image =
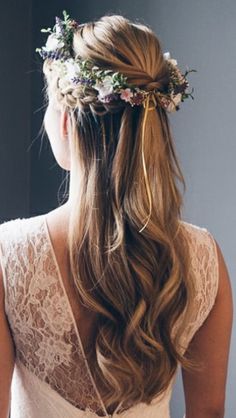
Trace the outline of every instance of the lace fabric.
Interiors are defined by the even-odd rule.
[[[32,218],[28,221],[23,219],[11,221],[10,229],[1,224],[1,242],[5,280],[5,308],[13,334],[16,350],[16,355],[25,366],[40,379],[48,384],[53,389],[74,406],[81,409],[89,408],[95,412],[101,410],[101,403],[86,365],[86,360],[81,346],[78,341],[78,337],[65,293],[60,279],[50,243],[46,236],[45,224],[40,217],[39,223]]]
[[[74,407],[71,403],[68,402],[55,391],[48,388],[48,384],[37,378],[34,373],[30,372],[21,362],[17,360],[13,378],[13,395],[11,406],[11,418],[94,418],[98,418],[98,415],[87,408],[83,411]],[[114,413],[111,418],[170,418],[169,411],[169,402],[171,394],[171,387],[162,402],[158,401],[158,405],[154,402],[150,405],[140,403],[124,412],[118,414]]]
[[[73,417],[87,417],[109,416],[104,405],[92,376],[83,348],[79,333],[63,283],[48,231],[45,215],[41,215],[36,217],[11,220],[0,225],[0,261],[2,266],[5,292],[5,309],[13,336],[16,350],[16,369],[12,395],[14,406],[18,400],[30,398],[15,395],[19,390],[19,385],[24,383],[23,388],[26,394],[30,392],[32,404],[32,381],[36,381],[40,388],[47,386],[48,391],[35,390],[35,395],[38,399],[39,405],[41,393],[51,396],[57,404],[59,397],[69,412],[64,416]],[[191,249],[191,267],[194,273],[196,294],[193,311],[183,338],[183,342],[186,348],[197,330],[202,324],[208,315],[214,303],[217,291],[218,281],[218,267],[216,246],[213,237],[209,231],[183,221],[182,225],[186,233],[186,239]],[[172,381],[164,397],[154,399],[151,405],[140,404],[116,416],[129,417],[154,417],[169,418],[169,401],[173,383]],[[53,411],[51,402],[47,414],[49,418],[59,417]],[[42,418],[38,408],[34,413],[28,414],[29,418]],[[27,409],[27,399],[23,408]],[[27,417],[22,413],[19,418]],[[11,418],[18,418],[17,414]],[[43,404],[47,404],[45,398]]]
[[[184,236],[187,244],[190,248],[190,270],[192,271],[194,279],[194,298],[191,312],[189,313],[188,322],[184,333],[183,333],[181,342],[183,347],[183,352],[186,350],[194,335],[201,326],[209,314],[214,304],[218,288],[219,273],[218,258],[216,245],[213,235],[205,228],[201,228],[188,222],[181,221],[185,232]]]

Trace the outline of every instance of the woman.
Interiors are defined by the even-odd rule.
[[[64,21],[58,18],[48,37],[46,46],[38,50],[43,58],[48,102],[44,123],[57,163],[70,173],[69,200],[48,214],[5,222],[0,228],[1,259],[0,386],[0,418],[6,418],[11,406],[11,418],[62,418],[107,416],[168,418],[171,393],[178,365],[182,366],[187,418],[223,417],[228,356],[232,321],[232,299],[228,273],[221,250],[209,230],[181,221],[182,197],[176,182],[184,183],[170,131],[167,112],[179,109],[179,104],[190,96],[187,74],[181,74],[176,61],[162,53],[159,41],[151,29],[138,23],[133,23],[121,16],[105,16],[97,21],[79,25],[64,12]]]

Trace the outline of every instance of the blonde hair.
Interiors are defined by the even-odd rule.
[[[87,87],[85,98],[75,96],[70,92],[62,94],[50,69],[50,60],[45,60],[44,69],[48,83],[48,94],[53,94],[57,101],[67,109],[71,122],[72,147],[71,152],[70,195],[72,203],[68,241],[71,270],[80,302],[99,315],[96,339],[96,370],[105,388],[104,403],[108,407],[119,402],[123,407],[140,402],[150,403],[153,398],[165,391],[173,376],[179,362],[186,368],[191,364],[182,353],[181,336],[185,326],[184,315],[190,305],[192,290],[188,264],[189,259],[180,222],[182,198],[177,182],[185,188],[185,184],[175,151],[166,111],[159,106],[148,112],[143,150],[147,169],[147,177],[153,205],[149,221],[140,234],[140,229],[149,213],[149,201],[144,175],[141,148],[142,125],[145,111],[142,106],[131,106],[123,101],[115,103],[97,103],[94,90]],[[164,89],[169,81],[169,74],[158,39],[150,28],[139,23],[133,23],[120,15],[107,15],[95,22],[90,22],[80,26],[74,35],[73,44],[74,54],[93,61],[99,67],[120,72],[128,77],[128,82],[149,90],[156,88]],[[178,322],[178,332],[172,333]]]

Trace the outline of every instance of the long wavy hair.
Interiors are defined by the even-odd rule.
[[[144,137],[144,147],[142,151],[142,130],[145,108],[120,101],[116,103],[98,103],[95,99],[95,92],[88,87],[84,98],[75,97],[70,92],[62,94],[50,68],[50,60],[44,60],[44,71],[48,84],[48,91],[68,113],[71,124],[71,147],[70,198],[72,203],[68,239],[71,271],[80,302],[91,310],[97,313],[98,321],[95,342],[96,371],[105,388],[103,400],[107,407],[119,403],[125,406],[141,402],[150,403],[152,399],[165,391],[175,373],[178,363],[185,367],[190,367],[190,360],[186,358],[181,346],[181,340],[192,296],[192,282],[190,278],[188,249],[184,242],[184,236],[181,221],[181,210],[183,198],[179,187],[185,188],[185,182],[178,162],[166,111],[159,106],[148,113]],[[96,21],[81,25],[75,33],[73,41],[73,54],[92,61],[99,67],[123,73],[128,78],[128,82],[147,90],[166,88],[170,78],[159,40],[149,27],[137,22],[133,22],[119,15],[107,15]],[[150,195],[152,199],[151,216],[149,201]],[[146,163],[146,175],[144,171],[143,157]],[[149,219],[143,230],[142,228],[149,214]]]

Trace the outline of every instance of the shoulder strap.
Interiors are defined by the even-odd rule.
[[[209,296],[210,308],[209,313],[213,306],[216,298],[218,289],[219,281],[219,263],[217,249],[215,240],[212,234],[209,230],[206,229],[206,245],[208,249],[209,258],[208,263],[207,277],[207,281],[210,285]]]
[[[12,257],[14,257],[14,250],[16,238],[19,233],[19,218],[12,220],[3,222],[0,226],[0,261],[2,269],[3,277],[3,281],[5,296],[5,310],[7,310],[8,293],[7,272],[9,265],[11,262]]]
[[[193,336],[201,326],[208,316],[215,302],[218,288],[219,274],[218,258],[216,244],[212,234],[205,228],[202,228],[192,224],[183,222],[185,229],[187,233],[186,238],[187,239],[190,251],[190,266],[192,277],[194,281],[195,296],[192,302],[192,310],[183,338],[183,346],[187,347]]]
[[[19,218],[4,222],[0,226],[0,259],[3,275],[3,281],[5,296],[5,309],[7,314],[9,307],[9,302],[8,298],[9,294],[9,287],[14,287],[20,280],[22,273],[26,274],[29,257],[32,257],[32,252],[29,245],[29,237],[34,228],[37,228],[36,221],[39,217],[34,217],[30,218]]]

